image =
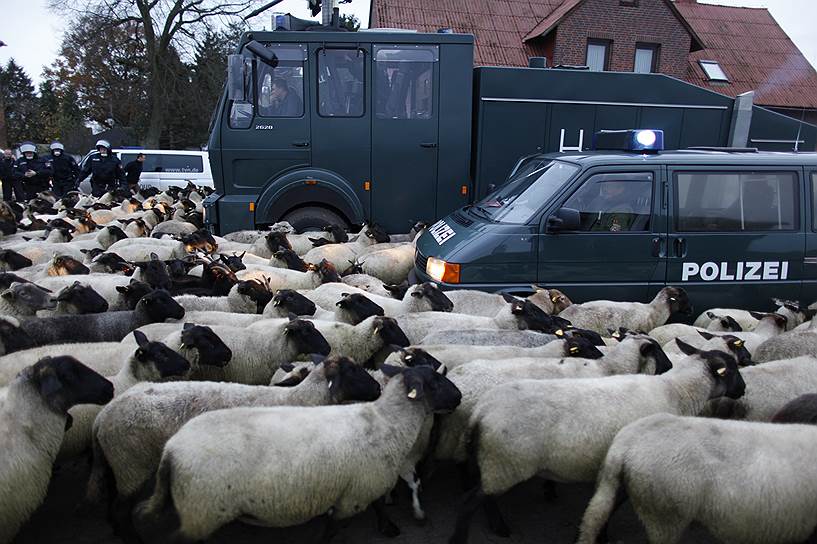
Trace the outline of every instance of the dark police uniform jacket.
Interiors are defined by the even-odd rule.
[[[55,184],[59,184],[72,185],[76,183],[77,175],[79,172],[79,167],[72,156],[64,152],[59,156],[50,155],[50,159],[53,172],[52,176]]]
[[[110,153],[105,158],[97,152],[90,156],[80,174],[79,179],[83,181],[90,173],[92,185],[125,185],[125,176],[121,161],[114,154]]]
[[[52,173],[51,162],[40,158],[35,153],[33,158],[29,160],[22,156],[15,161],[13,173],[15,179],[22,182],[23,186],[28,194],[47,190]],[[28,170],[33,170],[37,174],[32,177],[26,177],[25,174]]]

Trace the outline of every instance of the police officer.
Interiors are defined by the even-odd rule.
[[[77,176],[79,172],[79,167],[74,159],[70,154],[66,154],[62,143],[55,141],[50,145],[51,153],[50,159],[53,171],[52,178],[54,190],[55,194],[59,197],[63,197],[70,191],[75,190],[77,182]]]
[[[90,173],[91,179],[92,195],[96,197],[102,196],[106,191],[114,189],[118,187],[126,187],[125,174],[121,162],[111,151],[111,146],[109,142],[105,140],[99,140],[96,144],[97,152],[89,156],[80,174],[79,179],[83,181]]]
[[[603,183],[600,188],[600,194],[591,205],[590,210],[599,210],[594,215],[588,231],[602,231],[617,232],[630,230],[635,218],[633,196],[628,191],[627,183],[622,181],[609,181]]]
[[[35,198],[38,192],[49,190],[49,183],[52,173],[50,162],[37,156],[35,145],[31,142],[24,142],[19,148],[22,156],[15,161],[13,174],[15,179],[21,182],[25,193],[26,199],[31,199]]]
[[[12,200],[12,194],[19,201],[25,200],[24,192],[20,181],[15,178],[14,173],[14,168],[15,160],[11,149],[5,149],[2,157],[0,157],[0,182],[2,182],[2,188],[3,198],[6,202]]]

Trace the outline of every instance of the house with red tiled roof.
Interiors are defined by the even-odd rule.
[[[400,27],[431,33],[443,28],[475,35],[475,64],[480,65],[527,66],[531,57],[544,57],[548,65],[585,65],[594,70],[664,73],[729,96],[755,90],[754,103],[817,124],[817,72],[765,8],[730,7],[698,3],[694,0],[487,0],[478,2],[462,0],[372,0],[369,27]]]

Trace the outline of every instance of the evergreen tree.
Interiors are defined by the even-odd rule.
[[[17,64],[14,59],[10,59],[5,67],[0,66],[0,102],[4,107],[5,133],[0,132],[0,147],[6,147],[10,145],[16,145],[26,140],[39,141],[42,137],[39,124],[38,100],[34,92],[33,83],[22,67]]]

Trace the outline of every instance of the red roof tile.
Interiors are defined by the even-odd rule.
[[[756,91],[755,103],[773,106],[817,108],[817,72],[765,8],[747,8],[678,2],[675,6],[705,42],[706,49],[690,54],[687,80],[697,85],[732,96],[751,90]],[[698,62],[700,60],[713,60],[718,62],[730,80],[729,84],[710,83]]]
[[[701,42],[706,48],[689,54],[687,81],[723,94],[733,96],[751,90],[756,90],[755,101],[759,105],[817,108],[817,73],[766,9],[740,8],[685,2],[670,2],[693,37],[693,42]],[[370,26],[413,29],[423,32],[434,32],[447,26],[457,32],[475,34],[475,65],[527,66],[529,56],[542,56],[541,45],[536,40],[525,41],[549,31],[582,0],[489,0],[481,2],[462,0],[372,0]],[[716,60],[730,79],[729,83],[710,83],[697,60]]]

